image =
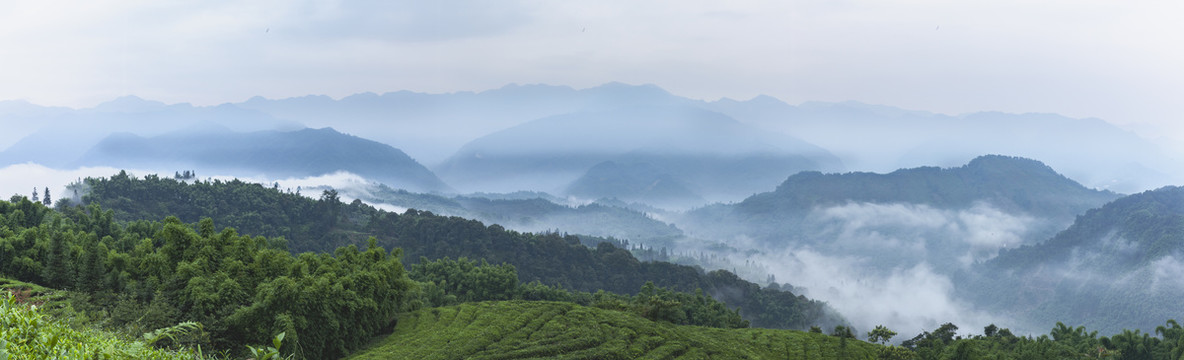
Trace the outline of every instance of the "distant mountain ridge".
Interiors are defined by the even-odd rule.
[[[600,86],[578,90],[571,87],[540,84],[523,85],[509,84],[500,88],[477,92],[425,93],[404,90],[384,93],[359,93],[336,100],[326,96],[309,96],[281,99],[252,98],[235,106],[263,112],[277,117],[299,121],[311,127],[332,126],[345,132],[364,133],[378,141],[398,145],[426,164],[433,165],[443,161],[464,144],[482,136],[536,119],[582,111],[599,111],[624,106],[651,105],[694,102],[693,100],[677,97],[654,85],[630,85],[619,83],[607,83]]]
[[[718,113],[681,105],[622,107],[604,111],[579,112],[538,119],[479,138],[467,144],[435,170],[450,184],[469,191],[505,192],[528,189],[551,191],[567,188],[596,165],[608,161],[623,163],[645,163],[687,184],[691,191],[709,200],[723,196],[742,196],[770,188],[786,176],[804,170],[836,170],[842,168],[841,161],[823,149],[793,137],[766,133]],[[761,166],[748,167],[746,172],[736,174],[734,165],[755,158],[769,159]],[[609,191],[585,195],[608,197],[628,195]],[[632,175],[617,171],[613,177],[628,177]]]
[[[668,240],[683,235],[679,229],[649,217],[645,213],[622,206],[595,203],[573,206],[544,193],[485,194],[481,193],[459,196],[414,193],[403,190],[395,190],[382,185],[356,192],[355,196],[368,203],[392,205],[403,208],[426,211],[445,216],[456,216],[480,221],[489,224],[497,224],[512,230],[539,233],[559,230],[575,234],[614,238],[635,243],[651,242],[655,240]]]
[[[23,130],[28,133],[0,152],[0,166],[31,162],[54,168],[64,168],[78,165],[77,160],[103,139],[116,133],[133,134],[137,136],[150,137],[184,131],[222,131],[248,132],[268,130],[289,131],[305,128],[300,124],[287,120],[276,118],[264,113],[227,104],[217,106],[197,107],[185,103],[169,105],[132,96],[126,96],[85,109],[44,108],[25,104],[19,113],[9,115],[0,113],[0,121],[11,121],[22,124],[13,130]]]
[[[1136,192],[1184,180],[1184,174],[1171,157],[1152,142],[1099,119],[1076,119],[1053,114],[1011,114],[989,111],[960,115],[950,115],[854,102],[807,102],[795,106],[765,95],[746,100],[703,101],[674,95],[656,86],[612,83],[584,89],[547,85],[511,85],[486,91],[433,94],[403,91],[380,94],[359,94],[336,100],[326,97],[309,97],[274,100],[258,98],[235,105],[306,123],[312,126],[334,126],[349,132],[375,134],[377,140],[398,145],[432,167],[464,144],[491,133],[545,117],[642,105],[685,106],[717,112],[766,131],[793,136],[828,150],[852,170],[882,172],[927,165],[958,166],[981,154],[998,153],[1039,159],[1085,185],[1122,192]],[[341,124],[327,124],[326,119],[353,119]],[[396,130],[415,129],[416,136]]]
[[[636,163],[620,163],[612,161],[605,161],[594,166],[568,186],[566,193],[573,196],[592,199],[609,197],[629,202],[640,202],[657,206],[684,207],[703,203],[706,201],[691,189],[691,185],[656,166],[648,162]]]
[[[875,261],[868,264],[884,270],[925,263],[943,271],[955,271],[992,257],[998,249],[1041,241],[1062,229],[1079,214],[1119,197],[1112,192],[1089,189],[1059,174],[1039,161],[1007,156],[990,155],[979,157],[960,167],[950,168],[925,167],[899,170],[886,174],[862,173],[825,174],[818,172],[804,172],[791,176],[773,191],[754,195],[738,203],[711,205],[691,211],[673,222],[690,236],[719,239],[752,239],[757,248],[781,249],[803,247],[844,256],[866,256]],[[924,253],[915,251],[916,247],[925,247]]]
[[[817,172],[804,172],[790,177],[772,192],[757,194],[736,205],[737,210],[749,214],[772,211],[802,212],[820,205],[833,205],[850,202],[890,203],[899,202],[925,204],[940,208],[968,207],[979,201],[987,201],[1006,210],[1031,212],[1059,216],[1071,216],[1119,196],[1111,192],[1089,189],[1065,177],[1039,161],[1009,156],[988,155],[977,157],[961,167],[952,168],[924,167],[898,170],[887,174],[859,172],[839,174],[825,174]]]
[[[0,103],[0,120],[14,122],[0,138],[0,146],[13,145],[0,154],[0,164],[34,162],[57,168],[79,156],[86,149],[111,132],[129,132],[142,136],[156,136],[196,122],[216,123],[238,131],[281,130],[330,127],[398,147],[422,163],[434,168],[472,140],[534,120],[567,114],[610,111],[621,108],[645,106],[687,107],[720,113],[768,134],[788,135],[826,149],[849,170],[883,172],[928,165],[957,166],[981,154],[998,153],[1039,159],[1086,186],[1130,193],[1184,181],[1184,171],[1172,157],[1152,142],[1099,119],[1077,119],[1051,114],[1008,114],[995,112],[949,115],[853,102],[810,102],[794,105],[763,95],[747,100],[704,101],[674,95],[657,86],[610,83],[585,89],[548,85],[511,85],[479,92],[429,93],[406,91],[355,94],[338,99],[317,95],[280,99],[252,98],[243,102],[212,106],[170,105],[128,96],[86,110],[42,107],[18,101]],[[39,150],[47,145],[61,150],[62,156]],[[583,169],[608,159],[597,159]],[[106,126],[97,132],[93,124]]]
[[[388,145],[341,133],[331,128],[290,131],[265,131],[242,133],[213,129],[207,131],[175,133],[146,138],[130,134],[117,134],[109,136],[101,141],[77,162],[81,165],[100,165],[120,167],[149,168],[202,169],[204,173],[258,174],[274,178],[319,176],[343,171],[352,173],[396,187],[425,192],[449,190],[447,186],[426,168],[399,150]]]
[[[727,99],[706,103],[704,107],[770,130],[790,133],[832,151],[853,169],[882,172],[925,165],[955,166],[981,154],[996,153],[1039,159],[1087,186],[1123,192],[1137,192],[1184,180],[1184,173],[1168,153],[1152,142],[1113,124],[1096,118],[1075,119],[1055,114],[1028,113],[1016,114],[987,111],[958,115],[949,115],[848,101],[835,103],[809,102],[794,106],[766,95],[744,101]]]

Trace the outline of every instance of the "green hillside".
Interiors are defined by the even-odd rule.
[[[804,172],[790,177],[773,191],[752,196],[736,206],[743,214],[758,215],[769,212],[798,213],[811,210],[814,206],[841,204],[845,202],[893,203],[898,202],[925,204],[939,208],[959,208],[971,206],[976,202],[985,201],[1008,211],[1019,211],[1046,216],[1072,216],[1120,196],[1115,193],[1090,189],[1059,174],[1051,168],[1036,160],[996,155],[977,157],[964,166],[952,168],[923,167],[899,170],[886,174],[857,172],[840,174],[824,174],[816,172]]]
[[[1165,187],[1119,199],[1085,213],[1068,228],[1042,243],[1000,252],[998,257],[984,264],[983,271],[995,275],[983,277],[977,283],[966,283],[965,291],[982,299],[985,305],[1036,321],[1043,327],[1064,319],[1079,319],[1086,326],[1106,332],[1116,332],[1129,327],[1150,331],[1166,318],[1180,319],[1184,315],[1179,300],[1184,294],[1184,280],[1179,276],[1184,252],[1184,187]]]
[[[793,222],[785,225],[785,220],[803,217],[817,207],[839,205],[847,203],[872,203],[879,204],[902,203],[920,204],[943,209],[967,208],[982,201],[1007,212],[1025,213],[1046,218],[1063,218],[1069,220],[1074,216],[1121,196],[1112,192],[1090,189],[1060,174],[1039,161],[1009,156],[988,155],[975,158],[964,166],[953,168],[921,167],[899,170],[885,174],[861,172],[839,173],[802,172],[789,177],[773,191],[754,195],[737,204],[709,206],[691,213],[696,220],[708,221],[704,227],[710,227],[714,219],[741,221],[758,229],[756,234],[779,234],[798,225]]]
[[[573,359],[874,359],[880,346],[856,340],[798,331],[755,329],[722,329],[657,323],[632,314],[576,305],[570,303],[507,301],[497,302],[468,303],[456,306],[420,310],[401,317],[392,335],[346,359],[537,359],[542,358]]]
[[[400,214],[381,211],[358,201],[342,204],[334,191],[325,191],[318,200],[238,180],[184,182],[152,175],[140,179],[123,172],[109,178],[87,178],[84,185],[91,190],[82,200],[89,206],[100,204],[111,211],[106,221],[159,220],[162,213],[173,215],[185,223],[196,223],[206,217],[212,218],[214,224],[231,227],[244,234],[283,238],[281,245],[294,252],[328,252],[351,245],[366,246],[368,237],[374,237],[380,247],[402,250],[408,265],[423,257],[428,259],[455,258],[482,259],[494,264],[507,263],[515,266],[521,283],[538,281],[546,285],[587,292],[602,290],[622,294],[634,294],[649,280],[658,286],[688,293],[700,290],[740,312],[754,327],[803,329],[815,325],[827,328],[847,322],[824,303],[791,292],[768,288],[742,279],[730,272],[720,270],[707,272],[700,268],[661,262],[641,262],[627,250],[605,243],[592,248],[582,245],[578,237],[547,233],[522,233],[468,219],[440,216],[430,212],[411,210]],[[35,208],[29,207],[23,213],[30,214]],[[589,208],[610,208],[592,204]]]
[[[47,314],[45,309],[65,306],[53,292],[40,286],[0,277],[0,359],[201,359],[192,350],[176,351],[152,347],[163,337],[145,336],[139,341],[129,341],[109,332],[91,329],[78,330]]]
[[[926,262],[943,272],[953,272],[972,262],[989,259],[998,244],[973,243],[974,234],[956,229],[1007,224],[1003,220],[968,224],[965,219],[983,214],[1011,218],[1023,225],[1002,232],[994,229],[982,233],[1007,234],[1009,245],[1030,244],[1047,239],[1072,222],[1075,216],[1117,198],[1119,194],[1087,188],[1063,176],[1039,161],[1009,156],[989,155],[976,158],[965,165],[953,168],[924,167],[899,170],[885,174],[859,172],[838,174],[804,172],[791,176],[773,191],[754,195],[739,203],[713,205],[691,211],[674,223],[692,237],[728,239],[744,236],[756,240],[757,245],[776,249],[806,245],[823,252],[868,257],[879,272]],[[910,217],[918,214],[944,217],[961,224],[957,227],[918,226],[892,216],[898,215]],[[906,243],[924,243],[925,251],[891,245],[895,242],[890,239]],[[870,215],[865,211],[876,211],[888,216]],[[853,221],[854,217],[874,220],[870,222]],[[852,226],[858,227],[858,231],[844,231]]]

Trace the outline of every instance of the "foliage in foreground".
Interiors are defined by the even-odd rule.
[[[1059,322],[1048,334],[1033,337],[1015,336],[1007,329],[990,325],[985,327],[982,335],[964,336],[957,335],[958,327],[949,322],[931,332],[926,331],[902,343],[903,348],[915,351],[915,359],[926,360],[951,359],[1011,359],[1022,360],[1102,358],[1120,360],[1184,360],[1184,327],[1174,320],[1168,320],[1165,324],[1155,328],[1155,336],[1136,330],[1125,330],[1121,333],[1110,336],[1098,336],[1098,331],[1087,331],[1084,326],[1072,327]]]
[[[244,352],[248,344],[264,343],[282,331],[288,337],[282,352],[305,358],[338,358],[363,345],[366,340],[391,324],[399,311],[404,311],[415,284],[407,277],[398,250],[387,252],[371,241],[364,251],[351,245],[330,253],[293,255],[283,248],[284,239],[242,236],[230,228],[216,233],[213,222],[206,219],[194,227],[169,216],[164,222],[141,221],[121,226],[113,221],[111,213],[94,206],[53,211],[27,199],[14,197],[12,202],[0,201],[0,274],[52,288],[71,290],[71,308],[103,327],[133,336],[187,322],[200,323],[209,336],[182,343],[211,350]]]
[[[140,341],[123,341],[110,333],[93,330],[78,331],[45,315],[39,306],[18,302],[15,292],[0,291],[0,359],[176,359],[192,359],[201,357],[192,350],[182,352],[158,349]]]
[[[876,359],[882,347],[857,340],[790,330],[748,329],[722,329],[654,322],[633,314],[577,305],[572,303],[506,301],[498,302],[467,303],[455,306],[419,310],[402,317],[392,335],[353,355],[347,359],[518,359],[541,358],[572,359],[703,359],[707,358],[752,359]]]

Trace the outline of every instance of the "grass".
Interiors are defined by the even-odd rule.
[[[776,359],[874,359],[880,346],[853,339],[842,340],[821,334],[787,330],[753,329],[724,329],[656,323],[633,314],[576,305],[572,303],[505,301],[460,304],[455,306],[419,310],[402,316],[391,335],[354,354],[346,359],[415,359],[420,360],[443,359]]]

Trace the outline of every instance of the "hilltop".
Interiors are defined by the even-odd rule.
[[[447,186],[429,170],[400,150],[388,145],[342,133],[330,128],[289,131],[262,131],[241,133],[210,127],[201,131],[176,132],[152,137],[143,137],[128,133],[114,134],[103,139],[76,162],[81,165],[158,169],[162,168],[197,169],[213,174],[252,174],[273,178],[320,176],[339,172],[349,172],[396,187],[425,192],[448,190]]]

